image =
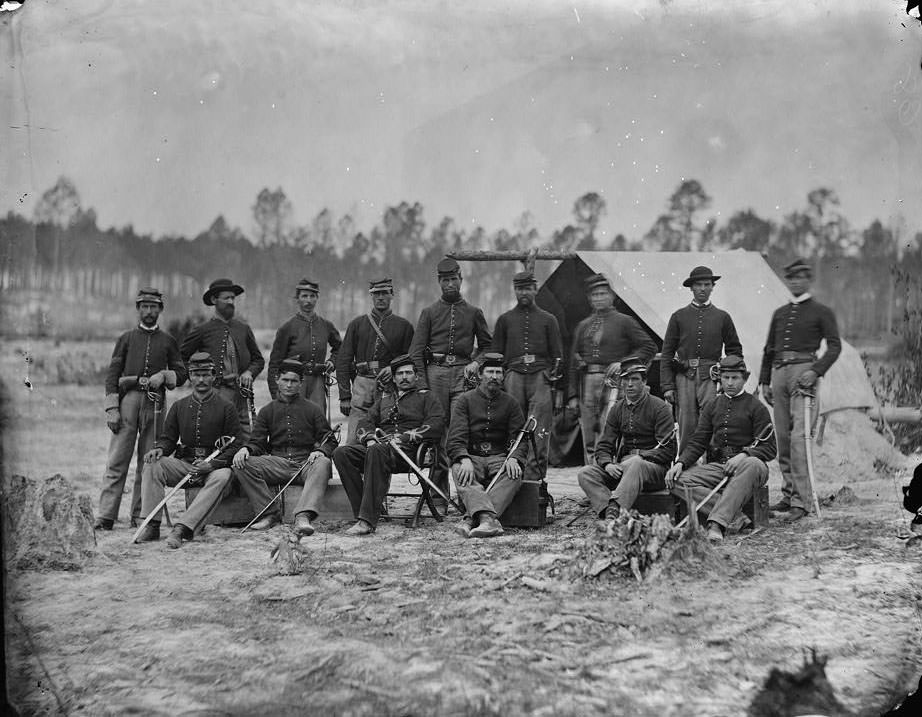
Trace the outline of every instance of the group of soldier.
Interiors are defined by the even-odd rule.
[[[650,393],[646,375],[655,365],[656,344],[634,318],[615,309],[615,293],[604,275],[589,276],[585,288],[592,313],[576,327],[570,353],[566,358],[557,318],[535,304],[538,288],[533,272],[517,272],[511,281],[517,304],[498,318],[491,334],[483,311],[463,300],[461,268],[452,257],[436,266],[441,298],[422,310],[416,325],[390,311],[395,289],[390,278],[370,283],[370,312],[351,320],[342,339],[333,324],[316,313],[321,286],[305,278],[294,289],[299,311],[276,331],[266,375],[272,401],[255,412],[252,383],[266,365],[250,326],[235,317],[235,300],[245,289],[227,278],[213,281],[202,297],[214,317],[190,330],[180,345],[158,326],[163,294],[148,287],[137,294],[138,326],[118,337],[106,381],[106,415],[112,436],[96,528],[110,531],[116,520],[135,443],[139,456],[130,513],[138,542],[158,540],[166,486],[201,486],[188,508],[174,523],[166,544],[173,549],[195,536],[236,479],[260,518],[250,528],[263,531],[281,522],[277,488],[294,483],[303,487],[294,511],[294,533],[311,536],[334,465],[357,520],[345,533],[366,536],[375,532],[394,471],[417,469],[415,458],[427,446],[436,456],[424,485],[434,511],[445,511],[450,500],[449,470],[465,513],[458,529],[470,538],[502,534],[500,518],[525,480],[541,481],[546,474],[553,417],[563,404],[578,411],[586,461],[577,478],[594,512],[603,520],[613,520],[645,491],[671,491],[678,497],[692,493],[697,510],[707,515],[708,538],[719,542],[745,502],[768,480],[767,462],[778,456],[783,476],[782,498],[772,507],[793,522],[810,514],[812,497],[804,443],[809,427],[802,408],[840,351],[835,316],[809,294],[812,267],[798,259],[784,269],[793,298],[771,318],[759,379],[764,399],[774,407],[774,422],[759,397],[743,390],[749,375],[732,317],[709,301],[718,277],[706,267],[695,267],[685,281],[693,300],[670,317],[659,362],[662,399]],[[348,432],[342,443],[330,424],[329,385],[334,375]],[[192,390],[159,419],[166,392],[189,380]],[[816,358],[823,339],[826,351]]]

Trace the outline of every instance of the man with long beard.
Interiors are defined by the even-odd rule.
[[[212,282],[203,296],[203,304],[214,307],[215,313],[211,319],[191,329],[183,341],[180,350],[183,360],[187,362],[194,352],[205,352],[211,356],[215,364],[214,388],[218,395],[235,406],[243,430],[248,436],[249,416],[247,402],[244,393],[252,391],[254,380],[264,367],[265,361],[257,344],[252,329],[244,322],[234,318],[236,297],[245,292],[243,288],[229,279],[219,279]]]
[[[523,440],[512,454],[506,455],[524,424],[524,417],[517,401],[503,390],[504,358],[502,354],[487,353],[482,356],[480,367],[480,386],[461,395],[455,402],[447,440],[447,449],[459,495],[468,512],[460,528],[466,537],[489,537],[502,534],[504,530],[498,519],[510,504],[520,488],[528,445]],[[491,489],[485,489],[499,472],[503,472]]]

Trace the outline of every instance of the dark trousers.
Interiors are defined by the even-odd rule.
[[[406,469],[406,464],[388,444],[375,443],[368,447],[361,445],[347,445],[336,447],[333,456],[333,460],[356,519],[366,520],[373,528],[377,525],[381,508],[389,489],[391,476],[396,470]]]

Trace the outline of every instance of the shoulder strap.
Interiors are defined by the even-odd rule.
[[[390,345],[380,328],[378,324],[376,324],[371,313],[368,313],[366,317],[379,338],[389,353],[394,354],[393,350]]]

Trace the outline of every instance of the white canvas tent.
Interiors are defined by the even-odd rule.
[[[591,311],[581,282],[592,273],[602,273],[609,279],[625,310],[636,316],[660,346],[671,313],[691,301],[690,290],[681,284],[694,266],[705,265],[721,276],[712,295],[713,303],[731,314],[741,340],[746,361],[752,373],[746,389],[752,391],[756,385],[769,323],[773,311],[791,298],[788,289],[759,253],[735,250],[719,253],[665,252],[623,252],[593,251],[577,252],[577,258],[563,260],[543,284],[538,296],[538,303],[556,314],[561,324],[567,349],[576,324]],[[860,356],[854,348],[843,340],[842,353],[821,384],[820,405],[822,413],[845,408],[874,408],[877,404]]]

